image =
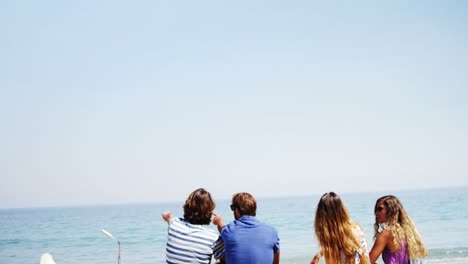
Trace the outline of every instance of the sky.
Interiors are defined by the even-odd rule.
[[[206,188],[217,199],[229,199],[236,192],[250,192],[257,197],[274,197],[321,194],[328,191],[343,192],[368,192],[468,186],[468,4],[462,1],[130,1],[26,1],[3,1],[0,11],[0,208],[11,208],[184,201],[190,192],[200,187]]]

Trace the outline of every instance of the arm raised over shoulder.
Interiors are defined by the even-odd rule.
[[[214,225],[216,225],[218,229],[218,230],[220,233],[225,224],[224,223],[222,217],[214,213],[213,212],[214,217],[212,221]]]

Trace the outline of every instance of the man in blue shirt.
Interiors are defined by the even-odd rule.
[[[214,217],[213,222],[221,233],[221,237],[224,242],[226,263],[229,264],[278,264],[280,257],[280,249],[278,233],[275,228],[267,224],[261,222],[256,219],[256,200],[250,193],[238,193],[233,196],[232,200],[231,209],[234,214],[235,220],[225,226],[222,219],[218,214]]]

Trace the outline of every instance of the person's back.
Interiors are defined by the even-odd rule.
[[[218,258],[224,244],[218,242],[219,235],[212,231],[200,225],[193,225],[182,219],[173,217],[169,222],[167,246],[166,247],[166,257],[167,263],[210,263],[213,252],[218,252],[215,257]]]
[[[328,192],[321,197],[317,205],[314,222],[315,233],[320,246],[320,250],[314,257],[311,262],[313,264],[318,264],[321,257],[324,257],[326,263],[339,263],[370,264],[368,253],[367,242],[364,233],[358,224],[351,220],[347,207],[338,195],[333,192]]]
[[[410,264],[409,255],[407,250],[407,246],[405,241],[402,241],[398,250],[394,252],[392,251],[387,247],[386,246],[382,253],[382,258],[385,264]]]
[[[226,264],[279,264],[280,252],[279,237],[275,228],[267,224],[261,222],[256,219],[256,202],[253,196],[248,193],[238,193],[233,196],[231,207],[232,212],[233,210],[235,220],[225,226],[220,217],[216,215],[212,222],[217,225],[224,243]]]
[[[276,238],[278,237],[277,231],[272,226],[259,222],[254,216],[243,216],[223,228],[221,233],[225,246],[225,255],[228,263],[273,263],[273,257],[276,250],[279,250],[278,242]]]
[[[162,218],[168,223],[168,234],[166,248],[166,262],[171,264],[180,263],[189,263],[210,264],[213,256],[217,259],[222,259],[224,254],[224,245],[220,237],[215,231],[208,229],[203,225],[209,225],[215,206],[215,202],[211,197],[210,193],[201,188],[191,193],[184,204],[184,218],[176,218],[171,212],[167,211],[162,214]]]

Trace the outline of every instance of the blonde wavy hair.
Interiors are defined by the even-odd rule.
[[[351,220],[347,209],[345,205],[337,194],[333,192],[329,192],[324,194],[321,198],[316,209],[314,225],[315,232],[321,248],[322,254],[325,258],[326,263],[341,263],[341,254],[343,253],[345,257],[345,263],[349,263],[354,264],[357,251],[359,254],[360,263],[366,264],[370,263],[367,252],[361,252],[361,243],[358,237],[354,234],[353,229],[355,228],[359,228],[358,224]]]
[[[424,245],[421,237],[414,224],[401,203],[398,198],[392,195],[388,195],[380,198],[376,201],[374,212],[376,212],[379,204],[382,202],[386,209],[387,220],[386,224],[393,238],[393,246],[397,251],[400,247],[401,241],[406,241],[409,256],[412,260],[426,257],[428,253]],[[379,224],[376,217],[374,225],[374,240],[379,233]]]

